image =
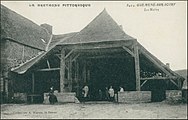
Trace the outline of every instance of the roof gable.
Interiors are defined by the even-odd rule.
[[[108,41],[125,40],[129,40],[134,39],[134,38],[126,34],[120,27],[112,18],[107,12],[105,9],[92,21],[83,29],[78,33],[71,39],[67,40],[62,43],[66,44],[70,44],[85,43],[95,42]]]

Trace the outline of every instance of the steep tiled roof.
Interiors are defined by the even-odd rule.
[[[125,40],[129,40],[134,39],[134,38],[126,34],[120,27],[112,18],[106,11],[105,8],[94,20],[89,23],[86,27],[76,34],[73,38],[65,40],[63,43],[64,44],[70,44],[87,43],[95,42],[108,41],[112,41]]]
[[[64,41],[65,40],[71,37],[75,34],[77,33],[67,33],[69,34],[54,35],[53,36],[51,42],[47,51],[43,51],[41,52],[37,55],[24,63],[19,65],[20,66],[16,66],[16,67],[11,69],[11,71],[21,74],[25,73],[25,72],[35,64],[39,62],[43,58],[53,49],[58,45]]]
[[[9,39],[19,43],[27,45],[38,49],[43,50],[45,49],[46,43],[43,42],[42,39],[45,41],[49,41],[47,40],[50,39],[50,35],[46,32],[46,30],[28,19],[7,8],[5,6],[1,5],[1,40],[3,40],[5,38],[9,38]]]

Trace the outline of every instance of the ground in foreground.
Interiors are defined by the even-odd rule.
[[[77,104],[73,103],[65,104],[48,105],[42,104],[35,104],[31,105],[25,104],[5,104],[1,105],[1,118],[3,119],[24,118],[32,118],[30,119],[39,118],[49,119],[54,118],[78,118],[76,119],[83,118],[122,118],[126,119],[135,118],[170,118],[175,119],[179,118],[183,119],[187,119],[187,104],[170,105],[170,104],[165,103],[161,102],[156,102],[158,103],[145,103],[129,104],[105,103],[89,103],[81,104],[83,103]]]

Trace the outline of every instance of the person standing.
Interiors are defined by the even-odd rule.
[[[100,88],[99,91],[99,100],[102,100],[102,92]]]
[[[114,90],[111,85],[110,88],[108,92],[109,92],[110,97],[110,101],[113,101],[114,99]]]
[[[88,96],[89,88],[86,84],[83,89],[84,93],[84,100],[85,98],[85,101]]]
[[[120,92],[124,92],[124,91],[123,87],[120,87]]]
[[[58,102],[57,99],[57,98],[54,94],[54,92],[53,85],[50,89],[49,96],[49,100],[50,104],[54,104],[54,103]]]

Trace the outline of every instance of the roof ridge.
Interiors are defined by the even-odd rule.
[[[77,33],[79,33],[86,28],[87,28],[88,25],[89,27],[90,23],[91,23],[99,17],[100,17],[101,14],[105,12],[108,14],[105,8],[104,8],[102,12],[101,12],[94,18],[81,30],[79,30],[81,31]]]
[[[98,42],[102,40],[103,41],[111,41],[119,39],[125,39],[123,40],[132,39],[136,39],[126,34],[121,28],[118,24],[108,13],[104,7],[104,10],[97,15],[92,21],[75,35],[72,39],[68,41],[67,39],[64,43],[65,44],[78,44],[93,42]]]

